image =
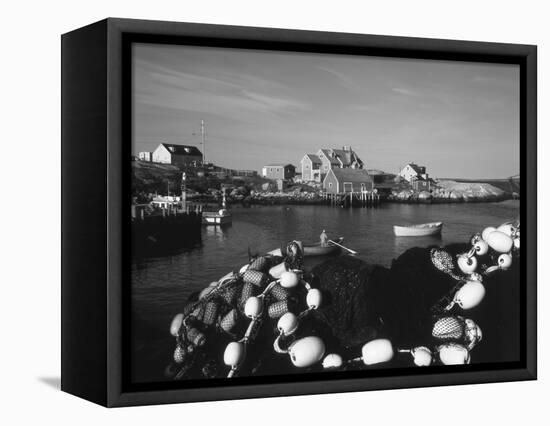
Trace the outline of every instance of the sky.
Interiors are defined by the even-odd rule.
[[[200,122],[204,119],[206,127],[206,160],[227,168],[260,170],[263,165],[273,163],[291,163],[298,167],[303,156],[323,148],[339,148],[350,145],[369,168],[394,173],[410,161],[425,166],[431,177],[502,178],[519,174],[519,67],[515,65],[371,57],[360,56],[149,44],[135,44],[133,48],[133,152],[152,151],[161,143],[196,145],[201,149]]]

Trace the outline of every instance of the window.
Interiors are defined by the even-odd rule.
[[[350,182],[344,182],[343,184],[344,192],[353,192],[353,184]]]

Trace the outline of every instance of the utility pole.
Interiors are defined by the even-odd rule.
[[[186,210],[187,205],[186,202],[186,173],[184,172],[182,173],[181,190],[181,197],[182,211],[185,212]]]
[[[202,161],[204,167],[206,163],[205,144],[205,126],[204,121],[205,120],[201,119],[201,136],[202,156]]]

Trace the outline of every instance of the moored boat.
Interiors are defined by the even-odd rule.
[[[443,224],[442,222],[431,222],[433,223],[416,224],[418,225],[400,226],[394,225],[393,229],[396,236],[423,236],[438,235],[441,233]]]
[[[207,225],[224,225],[232,223],[232,215],[228,210],[224,209],[219,209],[221,210],[213,212],[207,211],[202,213],[202,224]]]

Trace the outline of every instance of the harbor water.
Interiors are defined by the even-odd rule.
[[[377,208],[359,208],[347,209],[325,206],[258,206],[233,208],[233,224],[224,228],[203,227],[200,240],[193,246],[167,256],[132,258],[132,380],[136,382],[152,382],[165,380],[163,376],[164,367],[170,360],[174,345],[168,331],[172,316],[181,311],[189,296],[231,271],[239,268],[248,261],[248,254],[262,254],[294,239],[309,243],[318,242],[321,231],[325,229],[330,238],[345,237],[344,245],[359,252],[358,257],[364,261],[389,267],[392,260],[408,249],[417,246],[425,247],[467,241],[475,233],[490,225],[494,226],[519,216],[519,201],[512,200],[497,203],[425,204],[384,204]],[[392,225],[403,225],[436,221],[444,222],[442,235],[435,237],[394,237]]]

